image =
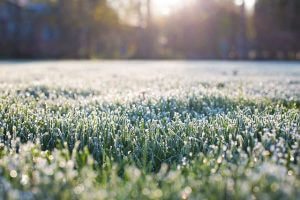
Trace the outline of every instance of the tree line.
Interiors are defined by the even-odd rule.
[[[35,0],[0,0],[0,57],[5,58],[118,58],[141,59],[167,59],[171,58],[192,59],[300,59],[300,0],[257,0],[255,6],[251,11],[246,9],[244,3],[236,4],[234,0],[197,0],[173,11],[167,16],[155,16],[151,0]]]

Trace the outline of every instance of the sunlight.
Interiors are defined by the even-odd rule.
[[[235,4],[238,5],[242,5],[243,2],[245,2],[245,4],[246,8],[251,9],[253,8],[256,2],[256,0],[235,0]]]
[[[187,4],[188,1],[192,1],[190,0],[153,0],[153,4],[154,14],[159,15],[169,15],[173,10],[178,8],[184,4]],[[235,4],[238,5],[242,5],[243,2],[245,2],[245,5],[247,9],[251,9],[254,7],[256,0],[234,0]]]
[[[153,3],[154,13],[158,15],[169,15],[172,11],[173,10],[177,8],[182,4],[185,2],[186,4],[186,0],[153,0]]]

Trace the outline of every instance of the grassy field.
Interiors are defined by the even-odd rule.
[[[0,199],[155,199],[271,199],[299,199],[300,195],[300,63],[176,62],[137,62],[62,61],[60,62],[13,62],[0,63]]]

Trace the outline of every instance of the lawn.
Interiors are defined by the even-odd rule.
[[[300,63],[252,62],[186,62],[100,61],[45,61],[43,62],[0,62],[0,199],[161,199],[271,199],[297,199],[300,195]]]

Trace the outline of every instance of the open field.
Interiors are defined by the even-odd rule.
[[[0,62],[0,199],[238,199],[298,199],[300,195],[300,62],[192,62],[176,61],[153,62],[133,61],[129,62],[115,61],[51,61],[47,62]]]

